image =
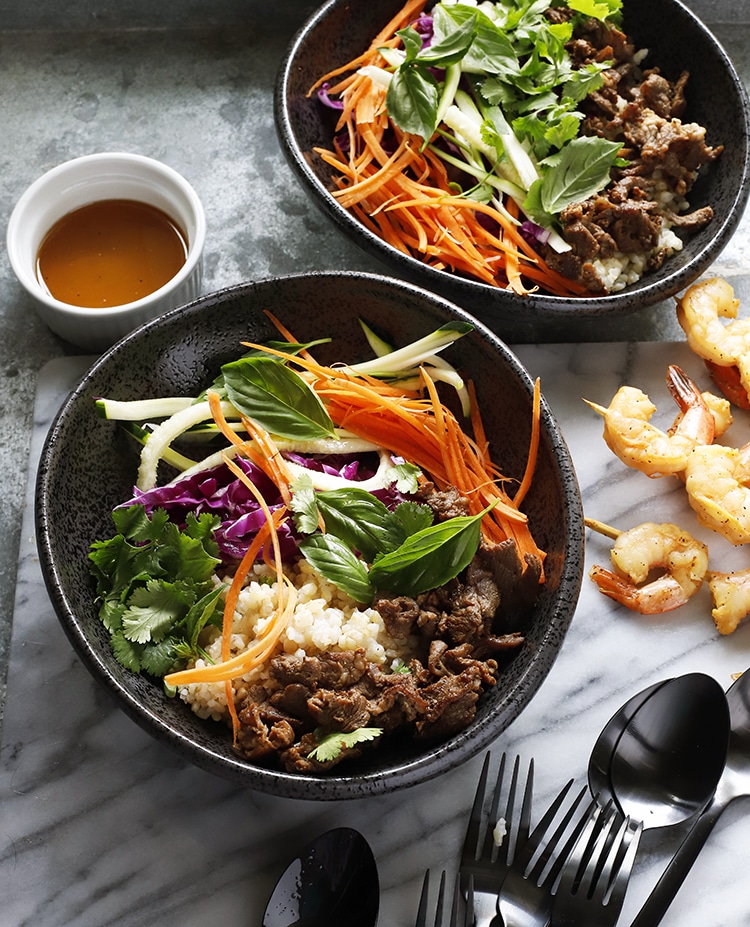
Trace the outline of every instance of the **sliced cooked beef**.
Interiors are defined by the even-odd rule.
[[[681,228],[696,231],[702,228],[710,222],[713,217],[713,210],[711,206],[706,206],[685,214],[678,214],[670,213],[669,217],[672,224]]]
[[[454,487],[450,487],[445,490],[438,490],[432,482],[427,481],[420,486],[416,494],[417,500],[431,507],[437,521],[443,521],[458,516],[465,516],[470,514],[468,500]]]
[[[336,689],[354,685],[367,670],[367,662],[361,650],[350,652],[332,652],[314,656],[282,655],[273,659],[270,664],[270,672],[274,679],[282,685],[299,684],[311,689],[322,687]]]
[[[240,753],[249,759],[256,761],[261,761],[276,754],[292,745],[297,737],[295,728],[299,723],[293,718],[280,712],[266,703],[246,702],[239,714],[241,725],[238,733],[237,748]]]
[[[679,222],[679,212],[684,206],[683,198],[692,190],[699,169],[719,157],[723,146],[709,147],[704,127],[680,121],[686,110],[687,71],[671,82],[655,68],[642,71],[633,45],[622,32],[590,19],[577,27],[573,38],[566,46],[575,67],[580,68],[594,62],[611,61],[611,66],[603,72],[603,85],[581,102],[581,134],[600,136],[623,144],[621,155],[630,164],[612,170],[612,186],[589,199],[566,208],[560,216],[562,237],[572,246],[572,251],[559,254],[547,246],[542,248],[543,258],[559,273],[583,283],[592,294],[607,291],[594,262],[622,255],[643,255],[647,272],[659,268],[668,254],[661,235],[665,221],[687,233],[702,227],[714,217],[710,206],[692,213],[693,218]],[[672,192],[678,200],[668,203],[663,194]]]
[[[446,584],[416,597],[379,595],[372,604],[380,613],[390,637],[402,640],[412,636],[422,649],[404,666],[390,672],[369,662],[364,651],[322,653],[315,655],[282,654],[269,661],[267,682],[253,687],[239,712],[241,727],[237,743],[238,752],[256,761],[270,762],[273,757],[287,770],[321,773],[362,753],[362,744],[345,747],[334,758],[322,761],[311,755],[324,736],[367,728],[379,728],[384,738],[397,732],[421,738],[445,737],[465,728],[473,720],[481,693],[495,684],[502,655],[524,644],[519,621],[538,593],[542,565],[532,558],[522,563],[513,540],[496,544],[481,543],[466,571]],[[468,513],[467,501],[454,489],[440,491],[429,483],[420,492],[420,500],[432,506],[438,518]]]
[[[621,200],[600,194],[579,203],[572,204],[564,209],[560,216],[564,236],[577,246],[577,254],[583,261],[597,257],[610,257],[616,251],[627,254],[649,252],[657,245],[662,222],[656,203],[630,199]]]
[[[318,727],[330,730],[348,732],[367,726],[370,721],[371,715],[368,706],[368,699],[359,691],[352,689],[341,692],[325,689],[319,689],[307,700],[307,707],[312,718]]]
[[[651,109],[656,115],[666,119],[680,118],[684,112],[686,107],[685,88],[690,74],[684,70],[675,83],[666,80],[658,71],[654,70],[646,73],[644,80],[634,93],[639,95],[645,107]]]
[[[484,677],[475,664],[456,675],[444,675],[423,690],[422,694],[428,703],[427,713],[416,722],[417,736],[423,738],[444,738],[465,729],[474,718],[477,702],[483,687]]]
[[[377,609],[383,619],[387,633],[393,638],[398,640],[406,638],[413,632],[415,624],[419,617],[420,610],[415,600],[407,596],[398,596],[391,598],[379,595],[373,602],[373,607]]]

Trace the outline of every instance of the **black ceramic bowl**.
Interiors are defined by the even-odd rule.
[[[691,209],[711,204],[716,212],[713,221],[697,234],[686,239],[684,249],[665,262],[661,269],[623,290],[608,296],[572,299],[536,294],[523,297],[436,269],[398,251],[368,230],[332,197],[331,169],[313,150],[317,147],[330,148],[335,116],[307,92],[322,75],[362,53],[395,12],[401,8],[404,0],[370,0],[365,5],[345,0],[331,0],[310,18],[293,40],[278,75],[275,102],[275,118],[281,144],[296,175],[318,205],[356,243],[402,277],[434,291],[458,304],[511,342],[564,339],[570,323],[628,314],[655,304],[679,292],[703,272],[727,244],[742,215],[750,189],[748,174],[750,139],[748,110],[745,90],[723,48],[695,15],[677,0],[624,0],[624,25],[638,47],[650,50],[644,66],[658,66],[666,78],[675,79],[685,70],[692,72],[687,89],[688,108],[682,120],[706,126],[708,144],[726,146],[718,161],[702,169],[690,196]]]
[[[92,540],[112,536],[111,508],[130,497],[137,469],[138,448],[116,425],[96,417],[95,397],[128,399],[196,393],[211,383],[220,365],[242,354],[241,340],[263,341],[278,335],[262,311],[271,309],[301,341],[331,335],[335,344],[314,348],[321,361],[372,357],[357,322],[360,317],[401,346],[453,319],[469,320],[460,309],[412,285],[375,275],[332,273],[293,276],[237,286],[205,297],[139,328],[98,360],[63,405],[50,430],[41,457],[36,496],[36,520],[39,555],[48,591],[63,627],[84,664],[127,713],[149,733],[201,767],[240,784],[273,794],[310,799],[338,799],[380,793],[419,783],[453,767],[485,748],[516,718],[540,686],[557,656],[576,605],[583,571],[582,511],[579,491],[566,444],[547,406],[543,404],[541,446],[533,487],[524,506],[539,545],[547,551],[547,579],[527,631],[526,640],[497,686],[482,698],[475,721],[465,733],[437,745],[418,744],[370,751],[362,760],[322,778],[269,771],[239,758],[233,751],[229,732],[217,723],[198,719],[179,699],[166,699],[161,686],[118,665],[111,652],[108,635],[99,622],[87,557]],[[475,380],[490,440],[507,476],[522,476],[529,444],[533,385],[517,358],[490,332],[479,324],[444,355]]]

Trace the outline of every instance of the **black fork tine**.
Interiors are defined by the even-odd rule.
[[[556,797],[530,836],[524,849],[524,856],[527,861],[524,870],[525,876],[539,884],[543,881],[548,881],[551,885],[557,879],[565,863],[586,824],[586,816],[580,817],[560,849],[560,842],[574,819],[587,791],[587,786],[582,787],[553,831],[548,833],[570,790],[573,780],[569,780]]]
[[[472,927],[474,920],[474,909],[473,878],[470,877],[468,881],[467,893],[463,919],[460,921],[460,901],[461,895],[458,879],[455,885],[449,927]]]
[[[572,892],[578,889],[582,874],[585,874],[587,865],[592,855],[592,839],[603,809],[595,799],[590,804],[585,817],[584,824],[575,843],[567,855],[566,862],[561,872],[557,885],[560,891]]]
[[[643,822],[634,823],[630,818],[626,818],[621,827],[622,839],[623,844],[627,843],[627,848],[609,888],[609,892],[605,894],[602,900],[604,904],[613,905],[618,910],[622,907],[632,871],[643,830]]]
[[[481,842],[482,838],[483,809],[486,791],[490,760],[489,751],[485,756],[473,802],[464,842],[463,853],[476,860],[480,859],[483,851]],[[504,755],[502,756],[498,778],[502,775],[504,764]]]
[[[424,875],[420,897],[415,927],[427,927],[427,916],[430,874],[428,869]]]
[[[500,855],[504,855],[506,864],[511,865],[516,852],[528,839],[530,827],[534,769],[533,758],[529,760],[528,771],[525,779],[520,816],[515,811],[519,787],[520,757],[516,756],[512,770],[510,784],[503,814],[503,819],[510,827],[507,842],[503,841],[505,847],[496,844],[493,825],[499,821],[500,801],[503,790],[506,768],[506,755],[502,753],[491,801],[486,827],[482,828],[484,802],[487,790],[487,783],[490,755],[486,755],[471,812],[469,828],[467,832],[467,845],[474,847],[474,858],[497,859]]]
[[[588,809],[585,826],[562,871],[557,885],[553,887],[553,923],[567,927],[581,923],[593,923],[606,927],[614,927],[622,908],[642,831],[642,824],[636,824],[627,818],[623,819],[619,811],[613,807],[597,805]]]
[[[429,927],[428,922],[430,871],[427,870],[424,876],[415,927]],[[443,917],[444,903],[445,877],[445,870],[441,874],[435,913],[434,927],[441,927]]]
[[[474,908],[473,879],[469,878],[468,883],[466,904],[464,910],[463,918],[461,918],[461,894],[459,882],[455,882],[448,927],[472,927],[474,919]],[[430,873],[428,869],[424,876],[415,927],[430,927],[428,923]],[[437,896],[434,919],[432,927],[442,927],[446,903],[445,893],[446,889],[446,873],[442,870]]]
[[[591,855],[592,860],[601,860],[598,865],[591,861],[581,877],[581,885],[579,891],[585,892],[591,899],[601,903],[607,891],[618,861],[623,833],[619,827],[612,838],[612,832],[620,815],[613,808],[606,817],[592,848]]]

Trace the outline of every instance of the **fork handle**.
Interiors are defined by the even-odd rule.
[[[714,826],[729,803],[715,798],[698,817],[688,832],[632,923],[630,927],[656,927],[661,921],[684,881]]]

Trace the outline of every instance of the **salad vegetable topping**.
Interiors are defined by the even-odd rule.
[[[500,644],[493,631],[503,585],[509,604],[522,586],[531,602],[543,578],[543,555],[519,507],[532,478],[539,436],[539,391],[535,391],[528,467],[514,494],[491,459],[473,389],[439,353],[473,326],[455,322],[402,349],[394,349],[362,325],[377,358],[360,364],[323,366],[271,316],[286,341],[248,345],[246,355],[223,366],[215,382],[202,395],[123,402],[104,397],[96,403],[101,416],[118,421],[143,444],[134,495],[113,511],[115,536],[93,543],[90,556],[103,623],[110,633],[114,655],[128,669],[162,678],[169,695],[177,692],[196,707],[205,686],[220,694],[239,750],[256,758],[260,706],[285,697],[278,679],[291,655],[303,661],[361,660],[362,647],[297,645],[295,620],[311,577],[335,590],[354,622],[365,614],[387,644],[371,641],[382,666],[390,647],[389,687],[436,686],[445,671],[419,669],[429,650],[459,645],[463,677],[474,704],[479,687],[492,683],[498,664],[489,654],[521,643],[512,633]],[[294,720],[286,752],[297,750],[291,763],[326,768],[382,734],[379,712],[368,710],[365,724],[321,719],[319,709]],[[486,603],[472,606],[471,628],[461,612],[461,631],[417,621],[417,612],[434,595],[467,597],[471,572],[484,578]],[[259,583],[273,589],[273,604],[239,641],[245,597]],[[406,629],[394,613],[407,603],[417,608]],[[179,472],[167,483],[158,480],[165,465]],[[455,402],[441,399],[439,383],[452,392]]]
[[[686,75],[665,92],[659,71],[641,72],[641,58],[622,32],[622,0],[441,0],[433,5],[410,0],[360,57],[322,76],[314,88],[321,103],[336,112],[334,147],[315,151],[335,169],[336,200],[392,246],[431,264],[524,294],[537,287],[560,296],[605,292],[612,284],[597,262],[618,261],[626,268],[635,254],[654,265],[682,245],[676,236],[658,236],[670,229],[701,163],[714,159],[720,150],[705,147],[702,128],[679,123]],[[624,204],[641,210],[640,227],[655,216],[660,221],[633,235],[634,217],[589,215],[583,224],[590,233],[585,248],[568,212],[582,203],[594,204],[605,189],[617,195],[603,197],[610,211]],[[682,165],[679,178],[668,177],[675,157]],[[686,224],[693,227],[711,218],[703,213]],[[658,204],[673,193],[665,210]],[[670,136],[684,136],[677,146]],[[625,190],[614,190],[626,178]]]

